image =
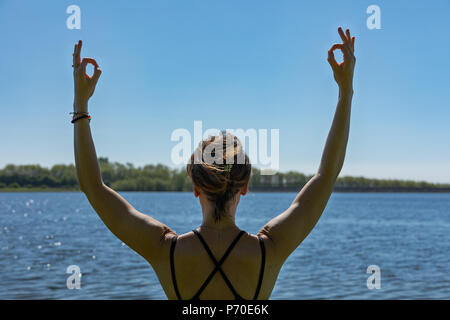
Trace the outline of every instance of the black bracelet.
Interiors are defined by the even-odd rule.
[[[74,115],[74,116],[78,114],[87,114],[88,116],[89,112],[71,112],[68,114]]]
[[[87,114],[84,114],[80,116],[73,119],[72,119],[71,123],[74,123],[79,120],[84,118],[88,118],[89,122],[91,120],[91,116]]]

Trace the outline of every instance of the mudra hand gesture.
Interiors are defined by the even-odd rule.
[[[94,94],[95,87],[102,72],[101,71],[95,59],[89,58],[83,58],[82,62],[80,57],[82,45],[81,39],[75,46],[73,55],[74,81],[74,89],[75,93],[74,98],[74,112],[87,112],[87,105],[89,98]],[[94,73],[91,77],[86,74],[86,67],[90,62],[94,67]]]
[[[336,82],[341,90],[352,91],[353,89],[352,85],[353,79],[353,75],[356,59],[354,55],[354,47],[355,37],[351,37],[349,29],[347,29],[345,35],[343,31],[339,26],[338,32],[343,42],[342,44],[334,44],[328,52],[328,61],[332,68]],[[343,52],[344,61],[342,63],[338,64],[334,56],[334,50],[339,49]]]

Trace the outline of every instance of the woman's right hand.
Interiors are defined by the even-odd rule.
[[[329,62],[334,74],[334,77],[340,89],[346,91],[353,91],[353,76],[355,63],[356,59],[354,55],[354,45],[355,37],[351,37],[349,29],[347,29],[345,35],[341,27],[339,27],[338,32],[343,42],[342,44],[334,44],[328,52],[328,62]],[[334,56],[334,50],[339,49],[342,51],[344,59],[342,63],[338,64]]]
[[[96,85],[101,74],[101,71],[97,63],[94,59],[90,58],[85,58],[81,61],[80,57],[82,45],[81,39],[75,46],[73,56],[74,80],[74,112],[87,112],[87,105],[89,98],[93,95]],[[92,64],[94,67],[94,73],[92,77],[89,77],[86,73],[86,67],[88,63]]]

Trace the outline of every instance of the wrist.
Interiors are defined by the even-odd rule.
[[[75,99],[73,104],[74,112],[88,112],[88,102],[86,101],[78,101]]]
[[[339,86],[339,96],[342,97],[350,97],[350,99],[353,95],[353,88],[350,84],[350,86]]]

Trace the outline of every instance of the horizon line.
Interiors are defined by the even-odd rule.
[[[450,186],[450,182],[433,182],[426,180],[417,180],[410,178],[390,178],[372,177],[359,174],[357,175],[352,175],[347,174],[343,175],[339,175],[337,178],[351,177],[354,178],[361,178],[375,180],[400,181],[408,182],[425,183],[446,186]],[[98,159],[107,159],[109,163],[113,164],[115,163],[125,165],[130,164],[136,169],[142,168],[146,166],[151,165],[155,166],[160,165],[164,166],[172,170],[179,170],[183,168],[183,166],[170,166],[163,163],[149,163],[141,165],[136,165],[133,163],[128,161],[123,163],[118,161],[110,161],[108,157],[98,157]],[[21,166],[30,166],[34,165],[39,166],[42,168],[50,169],[51,167],[59,165],[63,165],[67,166],[71,165],[76,167],[75,163],[55,163],[51,165],[44,165],[37,163],[27,163],[23,164],[15,163],[7,163],[0,168],[0,170],[4,170],[8,165]],[[315,174],[313,173],[307,173],[297,170],[290,169],[288,170],[276,170],[273,175],[266,175],[271,176],[278,174],[285,174],[289,172],[293,172],[302,174],[309,178]],[[251,169],[264,170],[253,165]]]

